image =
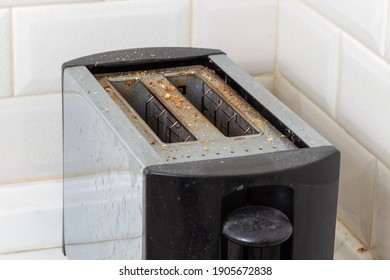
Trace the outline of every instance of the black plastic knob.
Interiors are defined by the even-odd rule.
[[[227,216],[223,224],[222,234],[229,240],[239,245],[251,247],[265,247],[274,246],[282,243],[290,237],[293,231],[293,228],[291,223],[287,216],[279,210],[265,206],[246,206],[234,210]]]

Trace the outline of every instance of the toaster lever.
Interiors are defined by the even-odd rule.
[[[280,244],[287,240],[291,236],[293,229],[291,222],[286,215],[277,209],[265,206],[257,206],[247,206],[236,209],[228,214],[223,224],[222,231],[223,236],[228,239],[227,245],[228,259],[279,259]]]

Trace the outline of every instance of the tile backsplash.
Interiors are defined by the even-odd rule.
[[[390,68],[387,49],[390,38],[389,16],[390,2],[383,0],[374,1],[364,0],[353,1],[343,0],[339,1],[299,0],[279,0],[278,36],[275,94],[338,148],[342,154],[338,211],[338,216],[354,236],[358,238],[373,255],[381,259],[390,259],[390,231],[389,201],[390,185],[388,178],[390,162],[389,146],[390,140],[389,124],[390,112]]]
[[[275,42],[276,8],[276,1],[269,1],[247,0],[239,3],[235,0],[199,0],[193,2],[193,7],[192,16],[193,20],[192,29],[192,46],[197,47],[216,48],[228,53],[229,57],[251,74],[266,73],[270,73],[274,71]]]
[[[0,137],[0,184],[28,180],[28,181],[52,178],[57,178],[61,175],[62,169],[62,127],[61,96],[58,94],[50,95],[39,95],[32,97],[27,97],[21,98],[17,97],[0,99],[0,126],[2,133],[2,137]]]
[[[335,26],[343,30],[351,35],[368,47],[383,56],[386,38],[387,14],[388,4],[388,0],[377,0],[373,1],[367,0],[328,0],[324,1],[320,0],[302,0],[307,4],[329,20],[335,23]]]
[[[296,85],[310,97],[320,107],[330,115],[334,115],[334,106],[336,91],[337,67],[337,61],[339,50],[340,31],[326,20],[319,19],[308,7],[298,1],[292,0],[290,1],[281,1],[280,5],[279,36],[278,69],[282,74]]]
[[[362,45],[347,35],[343,36],[339,65],[339,80],[336,110],[336,119],[351,135],[368,148],[383,162],[390,166],[390,144],[390,134],[388,129],[390,121],[390,113],[389,109],[390,101],[390,68],[388,63],[368,50]]]
[[[189,46],[189,1],[167,0],[163,6],[159,1],[153,1],[134,1],[102,2],[86,4],[68,5],[58,5],[27,7],[18,7],[13,9],[13,28],[15,95],[61,92],[61,66],[63,62],[85,55],[117,49],[154,46]]]
[[[62,181],[60,180],[39,181],[8,184],[4,184],[0,185],[0,223],[1,227],[0,236],[0,254],[5,253],[16,252],[46,248],[52,248],[60,246],[62,239]]]
[[[157,46],[184,46],[220,48],[240,66],[279,98],[336,146],[342,154],[338,215],[343,224],[378,258],[390,260],[390,210],[388,204],[390,197],[390,134],[389,129],[390,109],[390,5],[388,0],[327,1],[311,0],[163,0],[92,1],[70,0],[1,0],[0,5],[0,126],[2,133],[0,144],[0,227],[9,229],[0,231],[0,253],[9,253],[61,246],[62,197],[60,180],[62,167],[61,120],[61,64],[68,60],[94,53],[127,48]]]

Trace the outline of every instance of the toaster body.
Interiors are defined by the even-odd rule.
[[[64,207],[63,249],[68,258],[75,259],[331,259],[333,254],[337,201],[340,154],[333,146],[264,88],[238,67],[220,50],[185,48],[146,48],[111,52],[84,57],[63,64]]]

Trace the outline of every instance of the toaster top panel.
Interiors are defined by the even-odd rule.
[[[296,149],[297,147],[284,135],[274,127],[224,80],[212,70],[204,66],[196,65],[192,66],[103,74],[95,74],[95,76],[106,92],[154,148],[158,153],[162,153],[168,161],[178,159],[178,157],[187,158],[195,157],[203,158],[212,153],[217,156],[225,156],[237,153],[241,154]]]

